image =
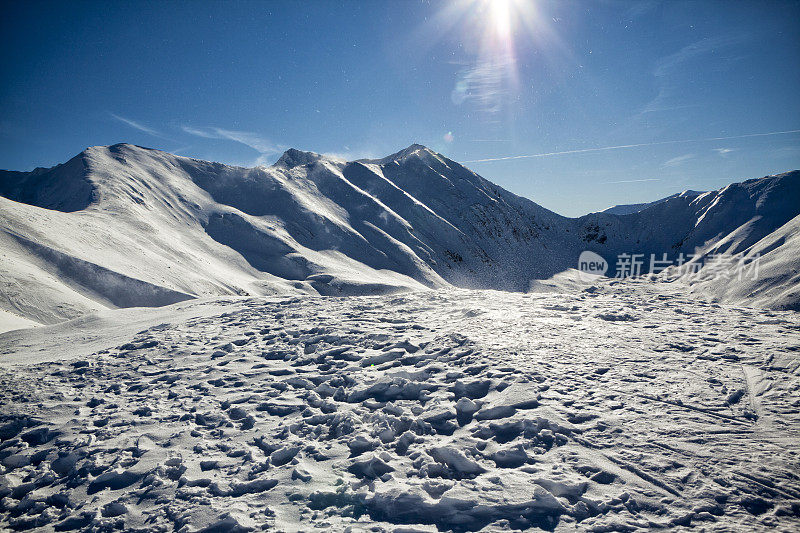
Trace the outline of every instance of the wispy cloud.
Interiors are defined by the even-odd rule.
[[[159,137],[163,138],[165,136],[162,133],[139,122],[113,113],[109,113],[111,117],[135,129],[153,136]]]
[[[184,125],[180,128],[185,132],[198,137],[213,139],[218,139],[223,138],[217,134],[207,131],[189,126]]]
[[[185,145],[187,146],[182,146],[178,148],[170,150],[171,153],[177,155],[183,152],[192,148],[192,146],[190,145]]]
[[[696,156],[693,154],[687,154],[679,156],[670,159],[663,163],[662,167],[673,167],[678,166],[694,158]]]
[[[473,65],[460,71],[451,94],[451,99],[456,106],[466,102],[473,102],[484,115],[490,118],[501,111],[510,91],[510,80],[514,71],[514,57],[506,56],[484,58],[480,59]]]
[[[269,141],[253,133],[240,131],[228,130],[217,128],[214,130],[219,133],[222,137],[246,145],[262,153],[276,153],[281,151],[280,147],[275,145]]]
[[[693,59],[707,54],[716,52],[720,50],[739,43],[743,41],[743,37],[738,36],[722,36],[705,38],[685,46],[676,52],[664,57],[657,61],[653,70],[653,75],[657,77],[663,77],[671,74],[685,63]]]
[[[800,133],[800,129],[797,130],[792,130],[761,133],[747,134],[735,136],[717,137],[696,139],[674,140],[655,142],[612,146],[582,149],[542,153],[480,159],[464,161],[466,163],[476,163],[500,161],[566,155],[597,152],[664,145],[705,142],[740,139],[756,137],[780,135],[793,134]]]
[[[669,113],[701,106],[696,102],[687,102],[683,91],[677,89],[683,85],[681,77],[689,67],[693,67],[692,62],[707,56],[729,51],[732,47],[745,41],[748,37],[744,35],[725,35],[705,38],[688,44],[674,52],[662,57],[655,62],[652,68],[652,73],[658,93],[635,114],[630,119],[631,123],[648,122],[652,119],[647,114],[659,112]],[[716,57],[716,65],[729,65],[735,60],[730,57]],[[700,71],[692,71],[692,78],[696,79]],[[707,65],[703,70],[710,70]],[[669,117],[660,117],[665,120]]]
[[[283,147],[275,144],[255,133],[244,131],[231,130],[215,127],[210,127],[200,128],[184,125],[180,128],[187,133],[199,137],[209,139],[221,139],[233,141],[247,146],[260,153],[260,156],[251,164],[256,165],[262,165],[266,163],[269,157],[282,151]]]
[[[652,11],[659,6],[660,2],[659,0],[639,0],[631,5],[631,7],[626,10],[622,17],[623,20],[635,20]]]
[[[344,162],[361,160],[364,159],[375,159],[380,156],[371,150],[352,150],[347,147],[342,151],[331,151],[323,152],[322,155],[326,157]]]
[[[732,152],[736,150],[729,148],[717,148],[713,150],[719,155],[723,157]]]
[[[189,126],[182,126],[183,131],[192,135],[204,138],[215,139],[225,139],[234,141],[250,147],[257,151],[264,153],[276,153],[281,151],[279,147],[255,133],[243,131],[231,130],[216,127],[202,128],[197,128]]]
[[[648,182],[661,181],[660,179],[656,178],[651,178],[647,179],[624,180],[605,182],[601,184],[622,184],[635,183]]]
[[[669,105],[665,106],[661,105],[667,99],[666,92],[662,92],[646,106],[642,109],[641,114],[650,113],[675,111],[685,109],[701,107],[700,104]]]

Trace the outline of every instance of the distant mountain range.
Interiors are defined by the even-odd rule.
[[[450,286],[518,291],[528,290],[532,280],[545,279],[576,266],[582,250],[595,251],[608,261],[613,276],[618,254],[695,254],[698,265],[711,254],[728,253],[752,261],[758,252],[765,277],[755,280],[715,280],[692,283],[692,288],[724,301],[788,308],[799,308],[800,171],[746,181],[707,193],[689,191],[643,206],[620,206],[578,218],[566,218],[505,190],[458,163],[417,144],[382,159],[344,162],[292,148],[271,167],[243,168],[187,158],[127,144],[89,148],[62,165],[30,172],[0,171],[0,314],[40,323],[55,323],[107,308],[164,305],[192,298],[225,295],[313,294],[332,295],[369,294]]]
[[[613,206],[601,211],[605,213],[620,215],[632,214],[646,209],[653,206],[679,197],[694,198],[704,193],[706,191],[697,191],[687,190],[652,202],[636,204],[626,204]]]

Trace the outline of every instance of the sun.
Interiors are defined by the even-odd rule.
[[[559,46],[557,36],[548,27],[547,19],[542,13],[543,8],[538,0],[451,0],[442,3],[442,7],[425,26],[428,36],[428,46],[451,33],[457,37],[459,51],[454,53],[465,66],[458,70],[450,98],[457,106],[471,99],[491,122],[497,124],[499,113],[506,113],[515,103],[521,87],[520,70],[529,66],[519,61],[518,56],[528,54],[534,48]]]
[[[471,3],[479,17],[478,31],[482,36],[484,44],[493,47],[503,50],[509,50],[514,48],[516,39],[530,36],[542,23],[538,16],[536,2],[532,0],[471,0]],[[518,35],[518,30],[523,30],[526,35]]]
[[[501,39],[507,39],[511,37],[512,27],[512,0],[486,0],[488,3],[492,26],[497,37]]]

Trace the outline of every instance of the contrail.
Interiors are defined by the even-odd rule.
[[[131,119],[126,118],[113,113],[109,113],[111,117],[133,128],[143,132],[154,136],[161,137],[161,133],[138,122]]]
[[[489,162],[553,156],[584,153],[634,148],[651,146],[703,142],[717,141],[738,139],[756,137],[800,133],[800,129],[784,131],[741,135],[735,136],[718,137],[684,140],[675,140],[614,146],[573,150],[534,154],[481,159],[466,161],[464,162],[468,163]]]
[[[635,183],[644,182],[661,181],[660,179],[652,178],[648,179],[644,179],[626,180],[607,182],[603,183],[604,184],[620,184]]]

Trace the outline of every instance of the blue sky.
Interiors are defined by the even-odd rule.
[[[648,2],[487,0],[366,2],[161,2],[51,3],[19,2],[5,6],[0,31],[3,52],[0,62],[0,168],[22,170],[64,162],[87,146],[130,142],[193,157],[243,165],[272,164],[288,146],[351,158],[386,155],[417,141],[466,164],[486,178],[560,213],[575,216],[614,204],[648,201],[686,189],[716,189],[730,182],[800,167],[800,30],[800,2]]]

